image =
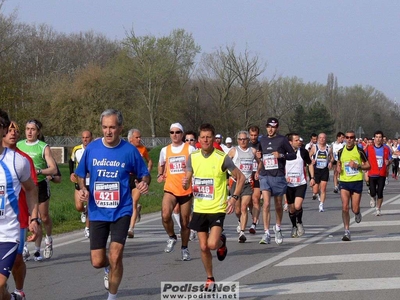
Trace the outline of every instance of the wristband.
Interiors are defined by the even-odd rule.
[[[310,180],[315,180],[315,178],[314,177],[310,177]]]
[[[237,195],[232,195],[233,196],[230,196],[236,200],[240,199],[239,198],[239,196]]]
[[[41,224],[41,220],[38,218],[32,218],[30,221],[31,224],[33,221],[36,221],[39,226]]]

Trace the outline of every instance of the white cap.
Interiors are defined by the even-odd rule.
[[[182,125],[179,123],[173,123],[172,125],[171,123],[170,130],[173,128],[178,128],[183,132],[184,131]]]
[[[227,137],[225,143],[232,143],[232,139],[229,137]]]

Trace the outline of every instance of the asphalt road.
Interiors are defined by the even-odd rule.
[[[268,245],[260,245],[259,241],[262,235],[262,223],[258,226],[256,235],[247,234],[247,243],[238,244],[236,231],[237,219],[232,215],[226,217],[225,230],[228,240],[228,255],[223,262],[219,262],[214,254],[213,264],[216,281],[238,281],[240,285],[240,299],[400,299],[400,247],[399,222],[400,206],[399,183],[390,177],[389,183],[384,193],[384,203],[381,217],[374,216],[375,209],[369,207],[369,196],[364,189],[361,206],[363,217],[361,224],[355,224],[353,214],[351,214],[352,242],[342,242],[343,227],[341,216],[341,202],[338,194],[334,194],[332,180],[328,185],[328,195],[323,213],[318,213],[318,202],[311,200],[311,191],[308,189],[304,207],[303,220],[306,232],[303,237],[294,239],[290,237],[290,221],[288,215],[284,214],[283,225],[284,243],[279,246],[273,242]],[[124,275],[117,299],[160,299],[160,282],[165,281],[205,281],[206,277],[200,257],[199,247],[197,241],[189,243],[192,260],[187,262],[181,261],[179,240],[174,252],[168,254],[163,252],[167,238],[162,226],[159,213],[143,216],[135,231],[135,238],[127,240],[124,258]],[[28,268],[25,290],[28,300],[51,299],[107,299],[107,293],[103,285],[103,269],[95,269],[90,265],[88,240],[83,238],[83,230],[54,237],[54,254],[51,259],[38,262],[31,260],[26,263]],[[12,276],[9,280],[10,291],[14,288]],[[276,217],[272,213],[271,228]]]

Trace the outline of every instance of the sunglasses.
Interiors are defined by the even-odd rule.
[[[196,140],[194,139],[185,139],[186,142],[190,142],[189,141],[191,142]]]
[[[346,139],[355,139],[355,136],[345,136]]]
[[[249,139],[246,138],[238,138],[239,141],[245,141]]]
[[[180,134],[183,132],[181,131],[170,131],[170,134]]]

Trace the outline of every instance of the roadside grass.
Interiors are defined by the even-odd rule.
[[[59,167],[62,174],[62,181],[58,184],[51,183],[50,215],[53,222],[53,234],[58,234],[83,229],[84,227],[80,220],[80,212],[76,212],[74,201],[74,184],[69,179],[69,169],[68,164],[60,164]],[[142,213],[147,213],[156,212],[161,210],[161,202],[163,194],[163,184],[159,184],[156,179],[157,175],[157,169],[159,154],[161,150],[162,146],[160,146],[152,149],[149,153],[153,163],[153,169],[151,173],[152,181],[149,188],[149,194],[141,196],[140,203],[142,206]]]

